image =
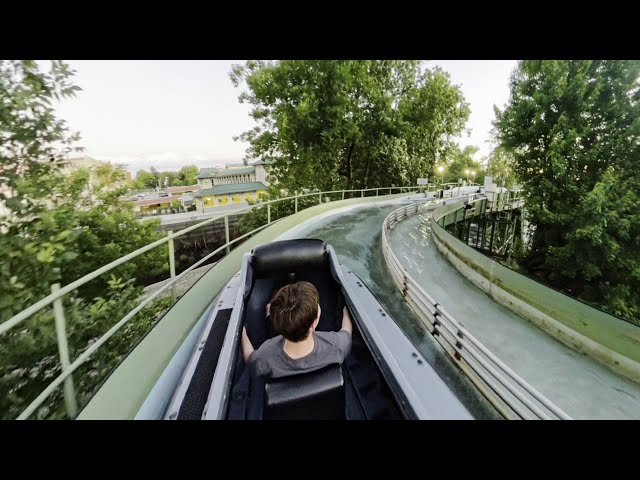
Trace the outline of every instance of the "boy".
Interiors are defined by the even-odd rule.
[[[283,377],[313,371],[334,363],[341,364],[349,353],[351,346],[352,325],[347,308],[343,307],[342,328],[339,332],[315,332],[321,313],[318,290],[310,282],[302,281],[282,287],[267,307],[267,313],[270,317],[276,331],[279,335],[265,342],[255,351],[243,326],[242,349],[244,361],[254,367],[256,375],[274,378]]]

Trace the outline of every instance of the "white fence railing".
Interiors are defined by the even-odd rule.
[[[340,194],[343,201],[346,193],[360,193],[360,197],[365,197],[365,192],[375,192],[375,196],[396,193],[424,192],[427,187],[409,186],[349,190],[338,190],[300,194],[261,202],[245,208],[214,216],[175,233],[170,231],[167,236],[126,255],[106,265],[63,287],[52,285],[51,294],[37,302],[0,324],[0,335],[19,325],[34,314],[51,305],[53,306],[61,366],[61,372],[17,418],[27,420],[64,381],[64,391],[66,407],[70,417],[75,417],[78,409],[77,400],[72,378],[72,373],[79,367],[108,340],[141,310],[171,287],[175,302],[174,285],[193,270],[223,250],[228,254],[232,245],[258,232],[271,224],[271,204],[294,200],[294,213],[298,212],[298,202],[300,198],[318,196],[318,204],[322,203],[323,198],[330,198],[334,194]],[[170,278],[163,286],[147,297],[114,325],[72,362],[68,351],[64,312],[61,300],[64,296],[101,275],[147,252],[164,244],[168,244]],[[174,239],[214,222],[224,218],[226,243],[195,263],[178,275],[175,274]],[[267,223],[233,240],[230,240],[228,218],[264,206],[267,210]]]
[[[391,275],[408,304],[423,322],[436,340],[463,370],[471,380],[505,418],[514,419],[572,419],[567,414],[519,376],[491,352],[454,318],[417,283],[400,262],[391,248],[388,236],[390,231],[402,220],[413,215],[426,212],[442,202],[429,201],[425,203],[406,206],[395,210],[385,219],[382,229],[382,246],[384,258]]]

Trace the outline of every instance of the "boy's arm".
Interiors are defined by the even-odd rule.
[[[347,307],[343,307],[342,327],[340,331],[335,334],[336,346],[338,354],[337,358],[339,363],[342,363],[349,354],[351,349],[352,337],[352,322]],[[344,329],[349,335],[341,334]]]
[[[352,333],[352,324],[348,310],[346,306],[344,307],[343,307],[342,328],[340,329],[348,331],[351,335]]]
[[[248,363],[249,358],[254,349],[250,340],[246,332],[246,328],[243,326],[241,343],[244,362]]]

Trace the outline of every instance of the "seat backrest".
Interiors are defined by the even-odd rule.
[[[332,364],[322,369],[307,373],[274,379],[268,379],[265,384],[265,399],[264,420],[340,420],[345,418],[345,392],[341,366],[337,364]]]
[[[320,331],[335,331],[340,329],[342,316],[341,311],[341,287],[336,281],[331,270],[329,253],[325,242],[318,239],[294,239],[272,242],[256,246],[251,253],[245,289],[245,307],[243,320],[252,343],[256,349],[267,339],[272,338],[276,334],[269,322],[265,317],[265,308],[274,293],[284,285],[302,280],[311,282],[318,290],[322,311],[320,321],[316,329]]]
[[[313,239],[297,239],[293,240],[276,241],[257,246],[251,253],[253,272],[258,277],[271,276],[278,273],[288,273],[297,271],[324,270],[329,270],[327,247],[323,240]]]

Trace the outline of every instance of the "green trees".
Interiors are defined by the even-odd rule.
[[[573,295],[602,306],[613,313],[640,321],[640,216],[638,212],[640,182],[638,172],[640,161],[640,61],[522,61],[511,79],[511,98],[505,110],[498,113],[496,124],[502,146],[513,154],[513,169],[525,188],[527,210],[530,221],[535,228],[526,265],[531,272]]]
[[[473,146],[467,146],[461,150],[457,144],[453,144],[447,151],[446,160],[442,165],[447,165],[444,175],[445,182],[456,182],[460,179],[467,180],[482,184],[484,180],[484,172],[481,164],[473,159],[473,156],[479,149]]]
[[[452,85],[447,74],[439,69],[422,71],[418,62],[414,61],[248,61],[245,66],[235,65],[230,75],[236,87],[245,82],[249,89],[240,95],[240,101],[253,104],[252,116],[257,121],[257,127],[239,136],[250,143],[248,158],[275,159],[272,172],[283,187],[291,189],[316,188],[323,190],[415,184],[417,177],[432,176],[434,164],[441,159],[449,138],[461,132],[469,114],[469,109],[458,87]]]
[[[55,117],[51,101],[71,96],[79,89],[70,82],[73,74],[63,62],[53,62],[51,72],[45,73],[32,61],[0,61],[0,199],[6,208],[0,211],[0,323],[51,293],[52,283],[67,284],[127,253],[160,238],[153,223],[138,223],[129,205],[117,202],[124,189],[124,172],[107,164],[93,171],[79,170],[63,175],[58,167],[79,136],[69,133],[64,122]],[[56,335],[51,311],[48,307],[0,337],[0,418],[13,418],[61,371],[57,356]],[[70,349],[74,359],[136,304],[142,288],[121,278],[137,277],[141,281],[140,271],[150,275],[167,270],[166,250],[156,249],[96,279],[64,298]],[[81,403],[88,398],[104,376],[143,334],[167,305],[162,303],[146,309],[125,329],[112,339],[108,351],[95,357],[79,377]],[[63,415],[58,391],[37,415],[56,418]]]
[[[178,173],[177,178],[178,183],[175,183],[175,185],[191,186],[197,184],[197,177],[199,170],[198,166],[192,165],[181,167]]]
[[[150,172],[143,170],[138,170],[135,177],[133,181],[133,187],[139,190],[152,189],[158,187],[158,180],[157,176]]]
[[[508,188],[512,187],[515,181],[515,177],[513,171],[513,155],[508,151],[503,148],[498,146],[492,150],[487,160],[486,174],[492,176],[496,184],[500,186],[504,186]]]
[[[159,172],[152,166],[150,173],[144,170],[140,170],[136,173],[136,177],[133,181],[133,185],[137,190],[151,189],[155,189],[159,184],[162,189],[165,185],[165,178],[167,178],[167,186],[190,186],[197,183],[197,175],[199,171],[198,167],[194,165],[189,165],[181,168],[178,172],[170,171]]]

